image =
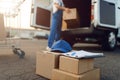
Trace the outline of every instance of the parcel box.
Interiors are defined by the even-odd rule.
[[[100,69],[94,69],[79,75],[75,74],[74,74],[60,70],[56,69],[54,69],[52,75],[52,80],[100,80]]]
[[[78,20],[79,19],[78,15],[77,10],[76,8],[74,8],[70,9],[70,11],[68,14],[65,10],[63,13],[63,20],[66,20],[64,21],[69,20]]]
[[[67,26],[68,29],[73,28],[79,28],[80,26],[80,19],[78,15],[77,9],[75,8],[70,9],[71,12],[69,13],[68,14],[65,10],[63,13],[63,20],[66,22]]]
[[[94,68],[94,59],[78,59],[64,56],[60,56],[60,58],[59,69],[64,71],[76,74],[80,74],[88,71]]]
[[[73,20],[69,21],[64,21],[63,19],[62,24],[62,31],[69,29],[71,29],[78,28],[80,25],[81,24],[77,21],[71,21]]]
[[[62,31],[63,31],[67,29],[67,24],[63,19],[62,24]]]
[[[49,52],[37,52],[36,59],[36,74],[37,74],[46,78],[51,79],[52,71],[52,69],[57,68],[58,68],[59,60],[60,53],[59,55],[59,53]]]

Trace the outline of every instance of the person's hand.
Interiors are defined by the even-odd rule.
[[[69,13],[71,12],[69,8],[65,8],[65,10],[68,14]]]

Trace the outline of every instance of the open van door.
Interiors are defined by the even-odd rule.
[[[120,16],[119,18],[120,14],[120,0],[118,0],[116,10],[117,10],[116,13],[116,17],[117,21],[116,19],[117,22],[116,23],[118,27],[118,35],[117,36],[119,39],[120,42]]]
[[[116,25],[116,16],[115,18],[116,14],[116,0],[98,0],[98,15],[97,13],[98,17],[98,25],[103,27],[103,26],[107,28],[115,28],[113,29],[117,28]]]
[[[31,15],[31,27],[43,29],[48,30],[50,29],[50,23],[51,13],[49,9],[48,9],[51,3],[50,0],[49,1],[43,0],[33,0],[32,2]]]

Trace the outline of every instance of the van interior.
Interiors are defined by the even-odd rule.
[[[91,25],[91,0],[63,0],[65,7],[72,8],[76,8],[78,13],[79,19],[79,25],[76,25],[72,27],[72,29],[88,27],[88,29]],[[39,7],[37,7],[35,15],[36,15],[35,18],[36,16],[35,20],[35,24],[38,25],[42,25],[40,26],[39,26],[40,28],[47,29],[49,30],[50,28],[50,24],[51,20],[50,22],[51,15],[50,11],[43,9]],[[42,26],[44,27],[40,27]]]
[[[81,27],[79,28],[84,27],[90,27],[91,21],[91,0],[63,0],[65,7],[72,8],[77,8],[78,15],[80,19],[79,23],[80,21],[80,26],[78,26],[78,28]]]

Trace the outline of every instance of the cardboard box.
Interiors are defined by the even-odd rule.
[[[62,31],[63,31],[67,29],[67,24],[63,19],[62,24]]]
[[[79,28],[80,26],[80,19],[76,8],[73,8],[69,10],[72,12],[68,13],[64,11],[63,14],[63,19],[66,23],[67,24],[67,28],[70,28],[68,29],[73,28]]]
[[[60,56],[59,70],[60,69],[61,70],[75,74],[80,74],[88,71],[94,68],[94,59],[77,59],[69,57],[64,56]]]
[[[82,74],[78,75],[66,72],[62,71],[63,70],[53,69],[52,78],[52,80],[100,80],[100,69],[94,69]]]
[[[80,23],[76,21],[77,22],[73,21],[64,21],[63,19],[62,24],[62,31],[69,29],[73,29],[78,28],[80,27]]]
[[[37,74],[46,78],[51,79],[52,73],[52,69],[60,67],[59,66],[59,58],[60,54],[59,53],[49,52],[37,52],[36,59],[36,74]]]
[[[78,20],[79,18],[77,11],[77,9],[76,8],[72,8],[71,10],[70,8],[70,13],[67,13],[65,10],[63,13],[63,20]]]

